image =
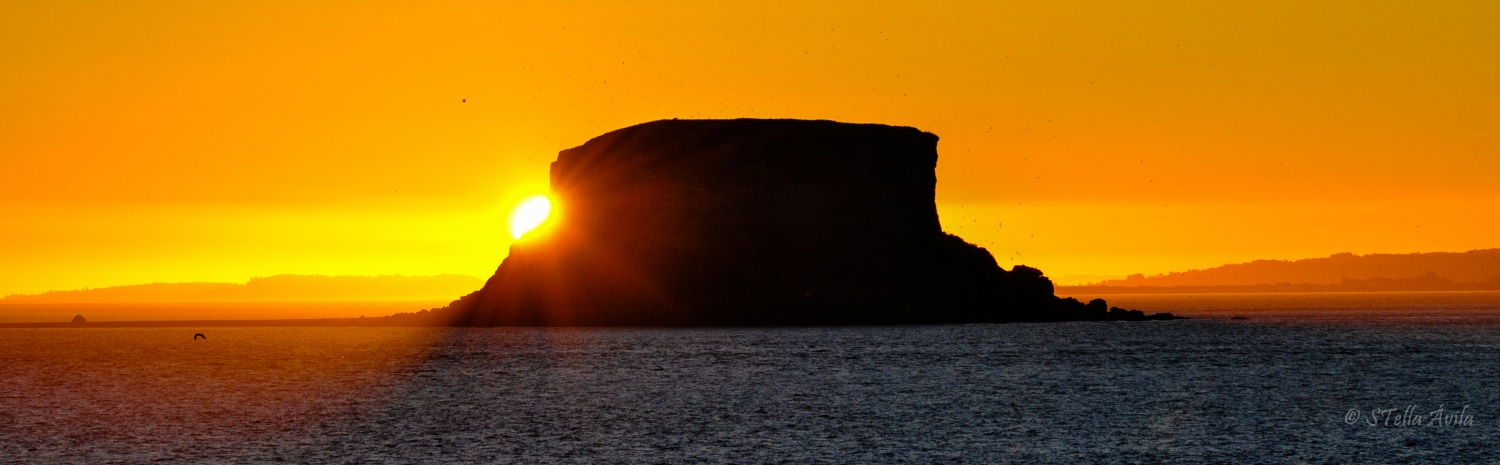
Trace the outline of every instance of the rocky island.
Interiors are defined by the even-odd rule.
[[[554,228],[519,240],[484,287],[439,309],[393,316],[394,320],[426,321],[465,326],[675,326],[921,324],[1040,321],[1172,319],[1172,315],[1111,308],[1102,300],[1085,303],[1054,296],[1052,282],[1034,267],[1001,268],[988,251],[941,230],[934,200],[938,136],[914,128],[826,121],[741,119],[737,120],[661,120],[612,131],[559,154],[550,171],[551,194],[561,208]]]

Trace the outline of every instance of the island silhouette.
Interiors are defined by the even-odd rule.
[[[935,202],[938,136],[910,127],[803,120],[673,120],[649,122],[613,131],[561,152],[549,171],[551,192],[562,211],[553,228],[521,238],[483,288],[440,308],[391,318],[466,326],[643,326],[922,324],[1039,321],[1172,319],[1172,315],[1111,308],[1102,300],[1085,303],[1055,296],[1052,282],[1039,270],[1021,265],[1005,271],[987,250],[941,230]]]

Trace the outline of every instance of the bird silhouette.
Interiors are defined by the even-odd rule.
[[[195,341],[200,338],[206,340],[206,336],[204,334],[200,333],[195,333],[194,338]]]

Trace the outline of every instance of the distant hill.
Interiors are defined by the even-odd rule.
[[[346,301],[445,301],[471,292],[483,286],[483,280],[468,276],[447,274],[432,276],[348,276],[282,275],[252,278],[244,284],[199,282],[195,283],[157,283],[78,290],[56,291],[32,295],[9,295],[0,300],[0,304],[31,303],[129,303],[152,302],[323,302]]]
[[[1483,249],[1459,253],[1365,254],[1340,253],[1328,257],[1296,260],[1262,260],[1152,276],[1134,275],[1121,279],[1080,286],[1060,286],[1058,291],[1072,293],[1156,292],[1316,292],[1371,291],[1472,290],[1500,290],[1500,249]]]

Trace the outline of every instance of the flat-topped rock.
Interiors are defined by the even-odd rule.
[[[662,120],[616,130],[562,152],[551,167],[551,188],[558,210],[553,228],[518,241],[484,288],[435,313],[462,325],[765,325],[946,323],[1076,319],[1069,312],[1083,312],[1083,304],[1054,298],[1052,283],[1034,268],[1001,269],[987,251],[941,231],[934,200],[938,136],[914,128],[826,121],[742,120]]]

